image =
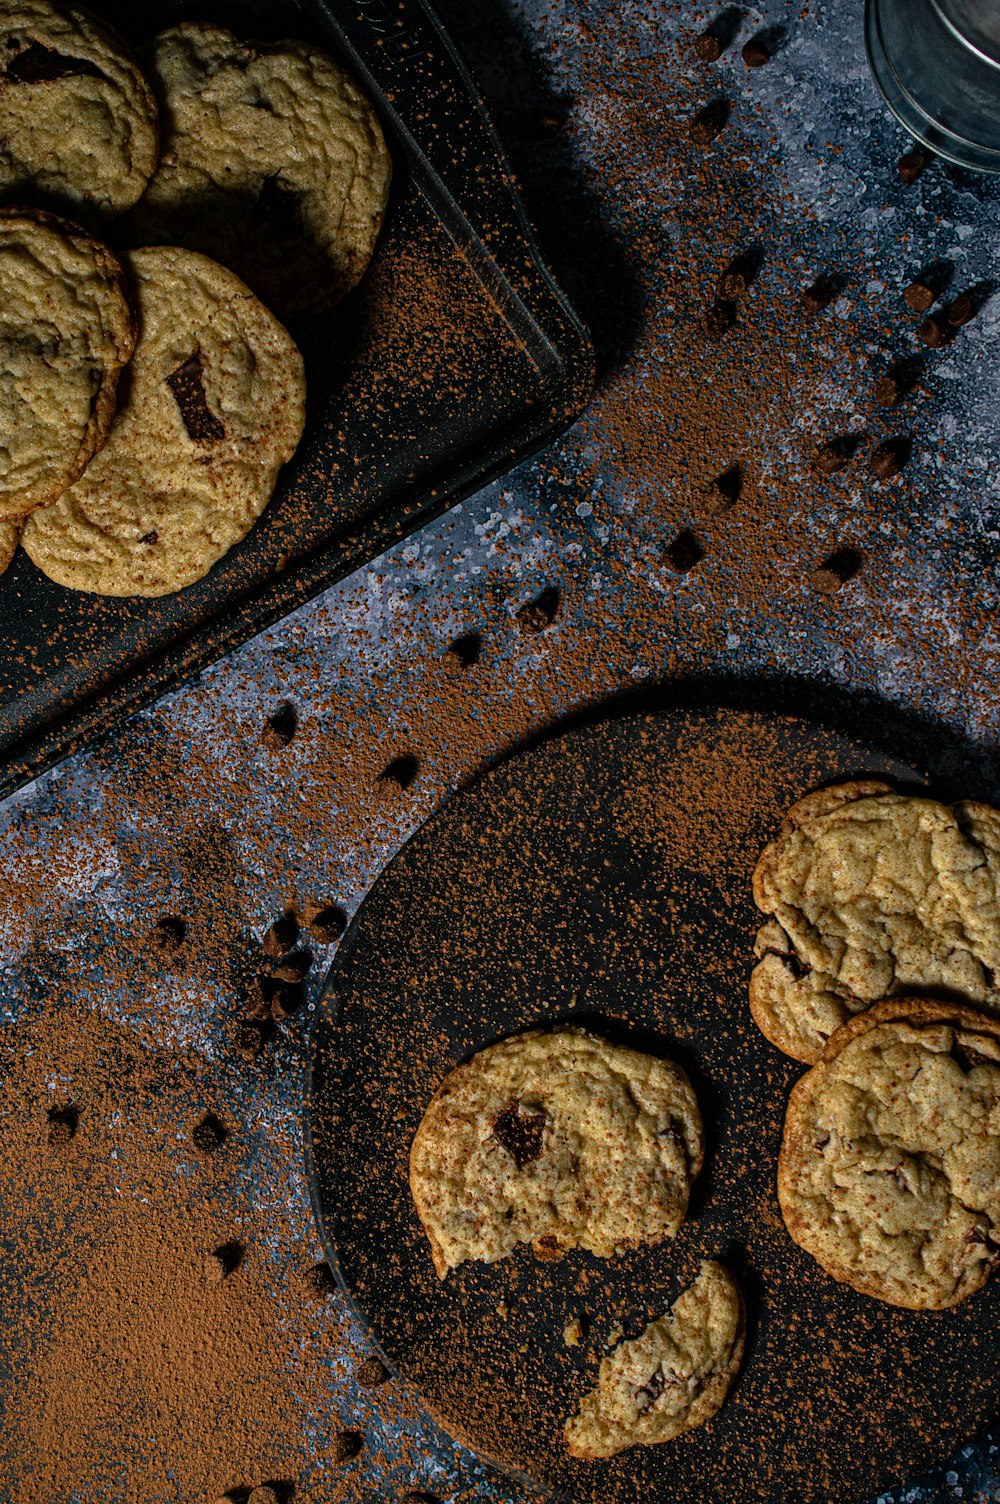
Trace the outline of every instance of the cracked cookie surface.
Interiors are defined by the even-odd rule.
[[[695,1095],[684,1071],[674,1063],[611,1044],[578,1028],[527,1033],[486,1048],[448,1075],[432,1098],[414,1138],[410,1155],[410,1188],[440,1276],[468,1259],[492,1262],[509,1254],[520,1243],[531,1243],[540,1258],[560,1257],[562,1250],[579,1246],[604,1259],[625,1248],[674,1237],[686,1214],[690,1186],[704,1162],[702,1122]]]
[[[676,1300],[668,1313],[651,1323],[638,1338],[622,1342],[601,1363],[597,1386],[584,1397],[577,1412],[565,1423],[564,1434],[569,1454],[584,1459],[608,1458],[631,1446],[661,1444],[709,1421],[720,1409],[743,1357],[745,1324],[743,1301],[737,1282],[724,1267],[713,1261],[703,1262],[697,1279]]]
[[[92,209],[106,216],[120,215],[138,200],[156,166],[158,151],[156,99],[137,62],[111,28],[82,9],[52,5],[43,0],[5,0],[0,6],[0,195],[71,212]]]
[[[768,917],[754,943],[758,962],[750,981],[750,1006],[758,1026],[778,1048],[807,1063],[816,1062],[833,1031],[880,998],[928,989],[1000,1014],[1000,812],[969,800],[949,806],[932,799],[902,795],[881,780],[859,780],[815,792],[794,805],[756,865],[753,881],[755,903]]]
[[[1000,1021],[956,1005],[927,999],[889,999],[850,1021],[829,1040],[822,1059],[792,1088],[778,1166],[778,1197],[789,1234],[835,1278],[885,1302],[913,1309],[941,1309],[957,1304],[987,1282],[1000,1253]]]
[[[106,445],[81,478],[55,504],[29,517],[21,542],[33,561],[50,578],[73,589],[118,596],[159,596],[192,584],[248,532],[269,502],[280,467],[293,455],[301,436],[305,411],[305,378],[301,356],[290,335],[234,274],[199,254],[176,248],[154,248],[133,252],[127,259],[138,301],[142,330],[129,371],[129,382]]]
[[[41,211],[0,209],[0,518],[14,519],[55,500],[79,477],[110,431],[119,376],[135,345],[135,324],[120,263],[107,247],[69,223]]]
[[[164,139],[159,167],[128,226],[140,243],[179,243],[206,253],[232,267],[267,304],[284,316],[329,307],[357,283],[369,262],[384,218],[391,173],[390,157],[373,106],[345,70],[325,53],[298,41],[245,43],[220,26],[185,22],[158,35],[144,55],[160,100]]]

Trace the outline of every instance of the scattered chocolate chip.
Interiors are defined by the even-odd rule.
[[[364,1442],[361,1434],[355,1431],[348,1430],[340,1433],[333,1439],[330,1450],[330,1459],[336,1463],[342,1463],[356,1458],[363,1449]]]
[[[235,1240],[222,1245],[206,1255],[203,1264],[203,1271],[206,1281],[210,1283],[220,1283],[237,1269],[242,1260],[244,1251],[241,1243]]]
[[[191,1134],[192,1142],[196,1148],[205,1153],[211,1153],[218,1149],[227,1137],[227,1132],[223,1124],[215,1114],[207,1113],[194,1127]]]
[[[961,327],[974,318],[976,310],[972,299],[966,293],[956,298],[949,306],[946,312],[947,322],[953,327]]]
[[[275,1489],[268,1485],[257,1485],[250,1493],[247,1499],[247,1504],[280,1504],[279,1497]]]
[[[522,1111],[519,1103],[515,1103],[498,1115],[493,1124],[492,1135],[496,1140],[512,1157],[518,1170],[522,1169],[525,1165],[538,1159],[542,1151],[546,1116],[543,1112]]]
[[[736,321],[736,308],[735,303],[718,300],[707,309],[704,318],[704,328],[709,337],[715,339],[721,338],[732,328]]]
[[[149,948],[155,953],[163,957],[175,955],[180,949],[186,937],[187,929],[186,921],[178,916],[167,915],[160,918],[150,931],[147,942]]]
[[[748,289],[748,279],[742,267],[730,265],[722,274],[717,285],[717,293],[718,299],[724,302],[735,302],[744,296]]]
[[[366,1388],[378,1387],[387,1382],[390,1377],[389,1369],[376,1357],[370,1357],[362,1362],[355,1371],[355,1379],[360,1386]]]
[[[920,324],[919,335],[924,344],[932,348],[939,348],[945,345],[951,337],[951,333],[943,317],[939,315],[930,315]]]
[[[271,1017],[271,1000],[277,985],[271,977],[258,976],[253,979],[248,996],[244,1004],[244,1014],[247,1019],[259,1023],[266,1023]]]
[[[815,469],[821,474],[830,475],[838,472],[846,466],[856,450],[858,443],[858,437],[854,435],[839,435],[825,442],[817,449],[813,463]]]
[[[302,950],[288,957],[280,964],[273,968],[272,975],[276,980],[292,984],[299,984],[307,974],[312,964],[312,954],[307,950]]]
[[[515,614],[514,619],[521,633],[528,636],[540,634],[550,626],[557,616],[560,603],[560,594],[557,587],[551,585],[541,592],[537,597],[521,606]]]
[[[924,153],[915,149],[900,157],[896,167],[905,185],[909,185],[916,181],[927,165],[928,159]]]
[[[828,307],[839,293],[843,285],[843,279],[829,274],[823,274],[802,292],[802,303],[807,313],[814,314]]]
[[[284,701],[273,714],[267,717],[261,739],[263,745],[270,750],[281,750],[291,742],[297,729],[297,715],[293,705]]]
[[[402,790],[408,789],[414,781],[419,770],[419,760],[411,754],[404,754],[390,761],[379,775],[378,781],[384,784],[390,784]]]
[[[158,542],[158,532],[154,529],[141,537],[139,541],[143,544],[152,546]]]
[[[52,1147],[61,1147],[70,1142],[75,1135],[79,1116],[78,1109],[71,1104],[48,1109],[47,1143]]]
[[[910,283],[903,292],[903,298],[909,308],[918,313],[924,313],[932,306],[936,299],[936,295],[933,289],[924,282],[917,280]]]
[[[259,1059],[264,1050],[267,1038],[267,1025],[263,1022],[247,1020],[240,1024],[237,1030],[235,1042],[236,1053],[245,1061],[253,1062]]]
[[[811,580],[814,589],[823,594],[833,594],[860,572],[864,561],[863,556],[859,550],[846,546],[832,553],[823,564],[812,573]],[[776,954],[793,977],[798,980],[809,974],[811,968],[793,952],[787,953],[771,952]]]
[[[910,452],[909,440],[902,438],[894,438],[883,441],[876,447],[871,457],[870,466],[873,474],[880,479],[888,479],[899,473],[907,462]]]
[[[665,550],[665,559],[672,570],[679,574],[687,573],[696,567],[704,557],[706,551],[704,545],[695,533],[689,529],[683,529],[676,536],[670,545]]]
[[[746,65],[750,68],[758,68],[766,65],[771,60],[771,52],[761,38],[752,38],[743,46],[741,54]]]
[[[300,988],[286,985],[282,985],[275,990],[271,998],[270,1010],[272,1019],[278,1023],[285,1022],[295,1014],[301,1006],[303,1001],[303,996]]]
[[[293,949],[298,939],[299,927],[294,914],[286,912],[275,920],[268,929],[263,939],[262,946],[267,955],[277,958],[285,956]]]
[[[36,41],[32,41],[7,64],[3,76],[12,83],[34,84],[60,80],[69,77],[89,76],[99,78],[104,77],[100,69],[89,60],[65,55]]]
[[[333,1293],[336,1289],[336,1282],[332,1271],[328,1262],[322,1261],[302,1272],[298,1277],[298,1282],[304,1293],[311,1296],[324,1297]]]
[[[306,927],[309,934],[317,943],[324,945],[335,943],[343,934],[348,922],[346,912],[336,904],[328,904],[318,907],[311,917],[307,917]]]
[[[721,56],[724,49],[721,38],[711,30],[707,30],[693,37],[691,44],[693,52],[701,60],[707,62],[717,61]]]
[[[690,121],[688,132],[691,140],[698,145],[709,145],[715,140],[727,123],[731,112],[731,106],[727,100],[721,98],[712,101],[701,109]]]
[[[177,403],[186,430],[191,440],[196,443],[209,443],[221,441],[227,435],[224,426],[209,408],[205,394],[203,365],[200,351],[196,351],[165,379]]]
[[[462,635],[453,642],[442,657],[446,671],[452,674],[458,674],[475,665],[479,661],[481,646],[481,639],[478,633],[472,632]]]
[[[708,490],[706,509],[709,515],[718,515],[731,509],[739,499],[742,490],[743,472],[740,463],[735,463],[714,479]]]
[[[875,384],[875,398],[880,405],[890,407],[897,405],[903,394],[901,384],[895,376],[890,373],[880,377]]]

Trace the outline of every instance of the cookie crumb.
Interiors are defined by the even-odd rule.
[[[479,633],[468,632],[455,639],[443,655],[443,664],[448,674],[459,674],[472,667],[480,660],[481,640]]]
[[[682,529],[665,550],[664,556],[668,565],[675,573],[684,574],[694,569],[705,558],[706,548],[695,532],[689,529]]]
[[[212,1113],[207,1113],[192,1129],[191,1140],[195,1147],[204,1153],[212,1153],[220,1147],[227,1137],[227,1130],[217,1116]]]
[[[361,1387],[368,1388],[378,1387],[387,1382],[390,1377],[389,1369],[376,1357],[371,1357],[364,1360],[358,1367],[355,1372],[356,1381]]]
[[[925,283],[919,280],[915,280],[906,287],[903,293],[903,300],[911,310],[918,313],[925,313],[932,306],[936,299],[936,295],[933,289]]]
[[[163,915],[154,925],[148,936],[148,947],[155,953],[163,957],[173,956],[179,951],[184,942],[187,932],[187,923],[183,918],[173,915]]]
[[[347,915],[341,907],[331,902],[314,907],[311,912],[307,911],[306,928],[309,934],[317,943],[325,945],[335,943],[343,934],[347,926]]]
[[[495,1307],[495,1312],[502,1320],[506,1321],[508,1314],[508,1308],[506,1302],[502,1300],[497,1303]]]
[[[743,47],[741,55],[747,67],[755,69],[766,65],[771,59],[771,52],[762,39],[758,37],[747,41]]]
[[[914,149],[900,157],[897,164],[897,169],[904,184],[910,185],[918,179],[928,164],[928,159],[924,153],[918,150]]]
[[[270,750],[281,750],[291,742],[297,729],[297,716],[294,706],[289,702],[283,702],[273,714],[267,717],[261,739],[262,744]]]
[[[563,1342],[568,1347],[574,1347],[580,1344],[583,1337],[583,1324],[579,1317],[573,1317],[566,1325],[563,1330]]]
[[[822,594],[833,594],[860,571],[863,565],[863,556],[858,549],[846,547],[834,552],[811,576],[812,587]]]
[[[343,1463],[355,1458],[361,1453],[364,1443],[363,1438],[359,1432],[351,1430],[345,1430],[337,1435],[332,1442],[330,1450],[330,1459],[336,1463]]]

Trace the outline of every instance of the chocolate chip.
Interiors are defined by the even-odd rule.
[[[231,1241],[217,1248],[205,1256],[203,1263],[203,1271],[206,1281],[210,1283],[220,1283],[237,1269],[242,1260],[244,1251],[241,1242]]]
[[[905,184],[909,185],[916,181],[927,165],[928,159],[924,153],[919,150],[914,149],[900,157],[897,167],[900,176]]]
[[[846,547],[832,553],[822,565],[813,572],[811,580],[814,589],[823,594],[833,594],[860,572],[864,562],[863,555],[856,548]],[[794,953],[770,952],[777,955],[790,974],[798,980],[809,974],[811,968]]]
[[[856,450],[859,438],[855,435],[838,435],[819,446],[814,457],[813,466],[821,474],[830,475],[838,472],[846,466]]]
[[[294,706],[289,702],[283,702],[266,720],[261,739],[263,745],[270,750],[279,750],[287,746],[293,738],[297,729],[297,716]]]
[[[945,345],[951,337],[951,333],[943,317],[939,315],[930,315],[920,324],[919,335],[924,344],[932,348],[939,348]]]
[[[960,327],[972,320],[976,311],[973,301],[968,295],[964,294],[958,297],[951,303],[946,312],[947,322],[953,327]]]
[[[901,385],[898,379],[893,374],[885,374],[878,379],[875,386],[875,398],[880,405],[890,407],[897,405],[903,395]]]
[[[3,76],[12,83],[33,84],[54,81],[69,77],[84,76],[103,78],[101,70],[88,60],[63,54],[36,41],[32,41],[7,64]]]
[[[414,781],[419,770],[419,760],[411,754],[404,754],[390,761],[379,775],[378,781],[384,784],[390,784],[402,790],[408,789]]]
[[[263,1022],[246,1020],[240,1024],[237,1030],[235,1042],[236,1053],[246,1062],[253,1062],[259,1059],[264,1050],[267,1038],[267,1025]]]
[[[336,1463],[343,1463],[357,1457],[363,1449],[364,1441],[360,1433],[351,1430],[347,1430],[340,1433],[333,1439],[330,1450],[330,1459]]]
[[[156,530],[152,530],[141,537],[139,541],[145,545],[155,545],[158,541],[158,533]]]
[[[734,303],[720,300],[716,300],[706,312],[704,318],[704,325],[705,331],[710,338],[717,339],[722,337],[732,328],[736,321],[736,307]]]
[[[532,600],[522,605],[514,615],[514,619],[520,632],[528,636],[537,635],[547,629],[557,617],[560,605],[560,592],[556,586],[548,586]]]
[[[147,945],[153,952],[163,957],[173,956],[179,951],[186,937],[187,929],[187,922],[179,916],[168,915],[160,917],[147,937]]]
[[[903,298],[909,308],[918,313],[924,313],[932,306],[936,299],[936,295],[933,289],[922,281],[916,280],[907,286],[903,293]]]
[[[298,939],[299,931],[298,923],[293,913],[288,910],[271,923],[265,934],[262,943],[263,949],[267,955],[277,958],[285,956],[293,949]]]
[[[409,1491],[401,1496],[400,1504],[439,1504],[438,1498],[428,1493],[421,1491]]]
[[[250,1493],[245,1504],[280,1504],[279,1497],[275,1489],[268,1485],[257,1485]]]
[[[802,292],[802,302],[807,313],[814,314],[830,305],[843,287],[843,278],[829,274],[823,274]]]
[[[198,350],[167,377],[167,383],[177,403],[187,432],[194,443],[207,443],[218,442],[225,438],[225,428],[208,406],[204,388],[202,358]]]
[[[193,1145],[202,1152],[211,1153],[218,1149],[227,1137],[227,1132],[223,1124],[215,1114],[208,1113],[194,1126],[191,1136]]]
[[[690,121],[688,132],[691,140],[697,145],[707,145],[714,141],[726,125],[730,116],[731,106],[727,100],[721,98],[712,101],[701,109]]]
[[[742,490],[743,472],[740,464],[736,463],[715,478],[709,487],[705,511],[710,515],[718,515],[731,509],[739,499]]]
[[[745,63],[749,68],[758,68],[766,65],[771,60],[771,54],[768,48],[760,38],[751,38],[742,49],[742,56]]]
[[[312,964],[312,954],[307,950],[303,950],[291,956],[272,969],[272,976],[276,979],[293,985],[301,982],[307,974]]]
[[[48,1115],[47,1141],[50,1147],[62,1147],[69,1143],[75,1135],[78,1123],[79,1113],[77,1107],[71,1105],[49,1108]]]
[[[748,289],[748,281],[744,270],[737,266],[730,266],[722,274],[717,285],[717,294],[719,299],[724,302],[735,302],[744,296]]]
[[[493,1124],[492,1135],[501,1146],[510,1154],[519,1170],[529,1163],[539,1158],[542,1148],[546,1116],[543,1112],[523,1111],[516,1102],[497,1116]]]
[[[671,543],[665,550],[665,559],[672,570],[679,574],[687,573],[696,567],[704,557],[706,551],[703,543],[691,529],[684,529],[679,532]]]
[[[894,438],[883,441],[876,447],[871,457],[870,466],[872,473],[880,479],[888,479],[899,473],[907,462],[910,452],[910,441],[905,438]]]
[[[706,62],[714,62],[720,58],[724,49],[722,39],[711,30],[707,30],[694,37],[691,43],[692,50],[699,59]]]
[[[355,1371],[355,1379],[360,1386],[366,1388],[378,1387],[387,1382],[390,1377],[389,1369],[376,1357],[372,1357],[363,1361]]]
[[[272,995],[270,1008],[272,1020],[279,1023],[285,1022],[295,1014],[301,1006],[304,999],[300,988],[283,984],[277,988]]]
[[[336,1289],[336,1281],[328,1262],[322,1261],[301,1273],[298,1277],[298,1282],[303,1292],[309,1296],[320,1297],[325,1297],[333,1293]]]
[[[327,904],[318,908],[312,917],[307,918],[306,927],[310,936],[319,944],[327,945],[337,942],[346,928],[348,920],[345,911],[336,904]]]
[[[249,994],[244,1004],[244,1014],[247,1019],[259,1023],[266,1023],[271,1017],[271,999],[277,987],[272,978],[258,976],[253,979]]]
[[[480,658],[481,640],[479,633],[469,632],[459,637],[452,643],[443,656],[443,662],[447,672],[453,674],[458,674],[475,665]]]

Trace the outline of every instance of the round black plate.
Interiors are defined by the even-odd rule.
[[[775,1165],[788,1089],[803,1068],[770,1047],[749,1018],[746,996],[757,919],[749,883],[754,862],[790,802],[815,786],[864,771],[919,783],[917,773],[874,749],[801,719],[719,709],[612,720],[536,745],[458,795],[403,848],[368,897],[340,951],[315,1030],[310,1130],[313,1196],[332,1263],[383,1349],[447,1429],[485,1455],[556,1493],[593,1501],[824,1501],[864,1500],[945,1457],[993,1413],[999,1366],[1000,1279],[950,1313],[915,1313],[892,1308],[835,1283],[786,1235],[775,1196]],[[538,1263],[527,1248],[494,1267],[469,1265],[438,1281],[407,1189],[407,1152],[422,1112],[443,1075],[479,1048],[513,1032],[566,1019],[681,1061],[690,1073],[706,1119],[709,1158],[677,1241],[604,1262],[578,1251],[558,1263]],[[563,1449],[560,1424],[593,1381],[615,1325],[630,1337],[669,1305],[705,1256],[721,1257],[739,1275],[748,1300],[748,1345],[741,1375],[714,1422],[674,1442],[595,1463],[571,1461]],[[567,1347],[563,1327],[579,1313],[588,1321],[585,1342]]]

